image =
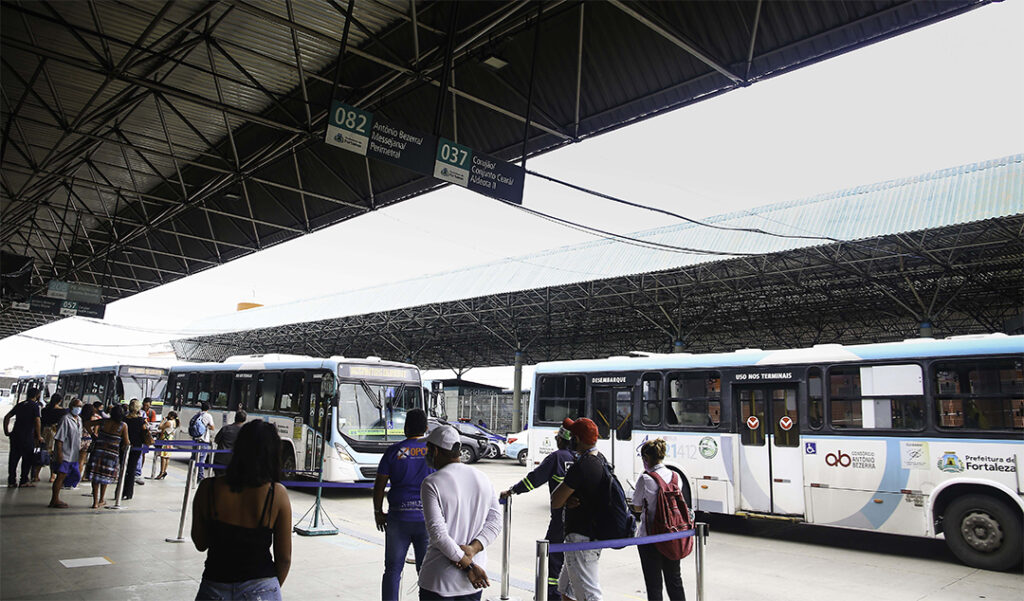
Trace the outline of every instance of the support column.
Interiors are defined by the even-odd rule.
[[[521,407],[522,385],[522,361],[523,351],[515,351],[514,376],[513,401],[513,417],[512,428],[514,432],[520,432],[523,428],[523,424]]]
[[[680,353],[684,352],[684,343],[681,339],[676,339],[673,344],[673,353]]]
[[[933,327],[931,321],[922,321],[919,325],[919,337],[924,338],[928,338],[932,337],[933,333]]]

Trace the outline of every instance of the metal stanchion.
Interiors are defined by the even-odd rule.
[[[545,540],[537,541],[536,554],[536,565],[535,572],[536,576],[535,585],[535,601],[548,601],[548,570],[549,548],[549,541]]]
[[[192,487],[193,476],[196,459],[196,453],[192,453],[189,461],[186,480],[186,484],[182,506],[178,534],[176,538],[169,537],[165,538],[165,542],[182,543],[186,541],[183,534]]]
[[[123,489],[124,477],[126,476],[127,466],[127,461],[130,451],[130,447],[122,454],[120,454],[120,461],[118,479],[115,488],[115,504],[112,506],[107,506],[107,509],[122,509],[121,504],[121,500]]]
[[[503,514],[503,555],[501,573],[501,601],[517,601],[516,598],[509,596],[510,566],[511,559],[510,555],[511,551],[511,531],[512,497],[510,496],[500,502],[504,505]]]
[[[155,451],[151,460],[151,474],[149,478],[155,480],[158,474],[157,469],[157,465],[160,463],[159,458],[159,453]],[[145,447],[142,456],[143,458],[150,448],[144,446]],[[154,442],[153,448],[158,449],[160,447],[159,443]]]
[[[707,601],[704,591],[704,576],[706,553],[706,544],[708,533],[708,524],[700,522],[695,523],[696,537],[696,555],[695,559],[696,571],[696,597],[697,601]]]

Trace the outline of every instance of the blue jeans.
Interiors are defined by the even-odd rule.
[[[413,544],[417,573],[421,567],[428,543],[428,536],[424,521],[406,521],[392,518],[387,521],[385,536],[385,567],[381,587],[382,601],[398,601],[400,592],[400,580],[409,546]]]
[[[195,601],[282,601],[282,594],[277,577],[271,577],[244,581],[235,583],[223,583],[211,581],[204,578],[201,582]]]
[[[212,463],[215,456],[216,455],[207,451],[213,450],[209,443],[202,443],[206,446],[196,446],[194,450],[199,452],[196,455],[196,462],[201,464],[204,463]],[[205,473],[205,467],[198,467],[197,478],[200,480],[204,479]],[[197,443],[202,441],[196,440]]]
[[[425,589],[420,589],[419,596],[420,601],[479,601],[482,595],[482,591],[479,591],[463,595],[449,596],[443,596]]]

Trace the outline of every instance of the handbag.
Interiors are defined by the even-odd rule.
[[[50,464],[50,452],[43,447],[38,447],[34,450],[33,457],[33,461],[34,465],[42,466]]]

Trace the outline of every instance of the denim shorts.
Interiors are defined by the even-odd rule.
[[[195,601],[282,601],[282,594],[278,579],[274,577],[249,580],[235,583],[223,583],[202,579]]]

